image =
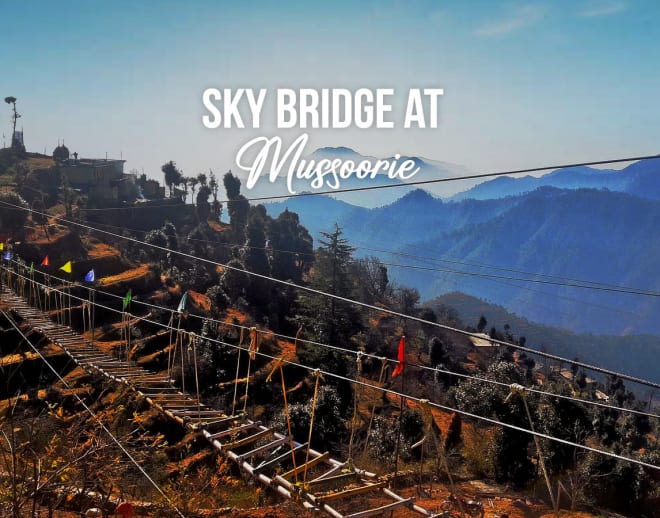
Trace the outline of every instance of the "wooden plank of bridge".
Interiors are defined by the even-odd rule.
[[[288,479],[297,475],[322,462],[326,461],[330,456],[329,452],[325,452],[300,465],[281,475],[282,479]]]
[[[214,409],[202,408],[201,413],[203,416],[208,413],[208,419],[214,419],[217,417],[226,416],[222,411]],[[201,412],[197,410],[191,411],[185,411],[177,412],[177,414],[181,414],[181,416],[192,415],[197,415]],[[227,421],[235,419],[235,416],[231,417],[223,417],[221,421]],[[193,401],[197,401],[195,398]]]
[[[206,423],[205,424],[204,428],[210,435],[212,430],[220,426],[226,425],[229,422],[234,421],[238,422],[243,421],[246,417],[246,415],[241,413],[236,415],[223,417],[220,419]]]
[[[180,396],[176,397],[178,394],[171,394],[171,397],[163,397],[151,396],[150,398],[155,402],[159,404],[166,403],[170,403],[174,404],[176,403],[197,404],[197,401],[184,396]]]
[[[291,456],[300,451],[304,451],[307,447],[307,443],[304,443],[297,446],[292,449],[289,449],[284,453],[271,460],[263,462],[254,468],[254,473],[259,473],[269,468],[277,466],[282,462],[288,459],[291,459]]]
[[[260,426],[261,422],[251,422],[246,424],[234,427],[229,428],[225,430],[212,434],[208,436],[208,440],[213,441],[229,435],[237,434],[238,433],[256,428]]]
[[[351,488],[336,492],[318,496],[316,498],[317,502],[322,503],[332,500],[343,498],[372,491],[383,487],[388,483],[385,481],[380,481],[382,482],[370,483],[362,486]]]
[[[281,437],[273,441],[249,451],[239,455],[237,459],[239,463],[244,459],[249,458],[273,449],[281,445],[290,441],[291,439],[285,436],[286,437]]]
[[[311,481],[307,482],[307,486],[311,489],[312,488],[317,488],[338,483],[343,483],[357,480],[359,477],[358,473],[354,472],[347,473],[343,473],[339,475],[325,477],[321,478],[317,478]]]
[[[222,443],[223,448],[227,450],[231,450],[239,448],[247,445],[274,434],[274,430],[267,428],[247,437],[226,443]]]

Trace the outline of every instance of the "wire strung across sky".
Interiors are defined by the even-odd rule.
[[[376,360],[385,361],[394,364],[399,360],[383,357],[363,351],[358,351],[320,342],[278,333],[268,330],[256,329],[258,333],[266,334],[294,342],[298,341],[307,344],[332,350],[353,356],[359,355]],[[582,398],[573,397],[526,387],[527,391],[550,397],[555,397],[594,406],[605,408],[616,411],[656,418],[660,418],[660,415],[628,408],[620,407]],[[467,379],[472,379],[482,382],[508,387],[509,384],[473,375],[462,374],[442,368],[424,365],[417,363],[407,362],[406,365],[435,373],[438,372]],[[189,313],[189,317],[223,326],[229,326],[249,331],[251,327],[228,321],[224,321],[191,313]],[[124,300],[123,296],[102,290],[96,287],[75,283],[88,291],[92,291],[117,300]],[[149,308],[169,312],[177,312],[173,309],[133,298],[132,303]],[[55,279],[65,284],[71,282],[63,278],[35,269],[34,271],[43,275],[48,275],[51,279]],[[23,275],[17,274],[27,280],[31,280]],[[572,360],[565,359],[569,364]]]
[[[478,334],[457,328],[370,304],[298,284],[227,264],[196,256],[179,250],[175,250],[152,243],[148,243],[129,236],[121,235],[64,218],[58,218],[62,222],[115,237],[120,239],[150,247],[168,253],[204,263],[243,273],[250,276],[259,278],[288,287],[362,307],[368,309],[417,322],[449,331],[465,336],[476,338],[481,338]],[[603,374],[619,377],[626,380],[660,389],[660,384],[629,375],[624,374],[576,360],[571,360],[571,364]],[[569,361],[559,356],[495,338],[490,338],[491,343],[510,347],[557,361],[564,362]],[[0,204],[16,208],[20,206],[1,200]],[[44,212],[32,211],[45,216]],[[31,210],[21,206],[26,211]]]
[[[458,176],[393,184],[371,186],[341,189],[326,191],[305,192],[293,194],[266,196],[246,198],[248,202],[255,201],[260,201],[324,195],[385,189],[409,186],[417,186],[465,180],[476,179],[546,171],[551,170],[578,167],[613,164],[660,158],[659,154],[613,159],[581,162],[501,171]],[[114,210],[129,210],[135,207],[117,207],[108,209],[96,208],[80,208],[85,212]],[[221,203],[226,203],[232,200],[217,200]],[[143,206],[140,208],[149,208],[149,206]]]
[[[601,291],[606,291],[653,297],[660,297],[660,292],[655,291],[576,278],[550,275],[490,265],[427,257],[381,249],[351,245],[353,248],[367,250],[410,258],[422,261],[431,261],[490,269],[534,276],[534,278],[524,278],[444,268],[432,268],[418,265],[380,262],[384,265],[398,268],[424,270],[435,272],[471,276],[493,280],[506,280],[533,283],[547,284],[565,287],[571,287]],[[260,247],[248,245],[238,245],[188,237],[188,241],[204,243],[231,249],[237,246],[240,248],[290,254],[293,255],[314,257],[313,253],[308,253],[270,247]],[[105,224],[98,222],[93,223],[97,226],[144,234],[146,235],[149,231],[139,230],[121,226]],[[80,222],[83,220],[70,219]]]
[[[454,412],[463,416],[549,440],[596,453],[656,470],[660,470],[659,466],[604,450],[577,443],[514,425],[491,418],[482,416],[417,397],[385,387],[381,387],[364,381],[354,379],[328,371],[271,355],[258,350],[253,352],[257,355],[266,359],[305,369],[311,373],[317,372],[324,376],[377,390],[401,398],[419,403],[424,402],[437,409],[449,412]],[[191,338],[196,335],[191,332],[179,329],[173,326],[142,317],[136,317],[146,323],[179,333],[188,334]],[[241,351],[247,351],[243,347],[210,337],[203,337],[204,340]],[[91,303],[97,307],[120,314],[124,314],[124,311],[109,307],[96,302]],[[56,292],[65,293],[60,290],[21,276],[26,279],[45,289],[49,289]],[[89,304],[89,300],[68,293],[67,296]]]
[[[649,290],[638,288],[619,285],[615,285],[598,281],[587,280],[580,278],[562,276],[545,274],[507,267],[458,260],[454,259],[438,258],[426,256],[422,256],[408,253],[364,246],[351,245],[355,248],[405,257],[429,263],[443,263],[487,269],[533,276],[536,277],[561,281],[566,281],[627,290],[644,292]],[[406,265],[401,265],[401,267],[406,267]]]
[[[431,264],[440,262],[496,270],[513,272],[551,279],[566,280],[602,286],[610,286],[616,289],[631,290],[626,292],[632,294],[636,291],[641,291],[641,289],[619,285],[615,285],[589,280],[536,273],[491,265],[422,256],[387,250],[355,245],[352,241],[351,246],[356,249],[366,250],[413,258],[418,261]],[[616,313],[637,316],[635,312],[603,305],[537,289],[525,285],[515,284],[501,279],[488,277],[480,277],[488,281],[554,297]],[[271,247],[259,247],[245,244],[241,245],[220,242],[212,240],[186,237],[187,241],[209,244],[218,247],[230,249],[238,246],[243,249],[258,250],[282,253],[300,256],[315,257],[313,252],[308,253]],[[150,231],[134,229],[127,227],[101,223],[96,221],[93,223],[97,226],[146,235]],[[414,265],[383,263],[398,268],[414,268]],[[478,275],[471,272],[458,272],[467,275]],[[452,274],[451,270],[447,269],[445,273]],[[561,286],[568,286],[568,284],[556,283]],[[367,257],[357,259],[368,259]],[[588,289],[589,285],[583,287]]]
[[[525,278],[474,272],[470,272],[446,268],[437,268],[414,265],[404,265],[393,263],[383,262],[382,264],[386,266],[398,267],[426,271],[455,274],[482,278],[535,283],[601,291],[621,293],[654,297],[660,297],[660,292],[655,291],[632,288],[598,285],[589,285],[572,282],[562,282],[543,279]]]

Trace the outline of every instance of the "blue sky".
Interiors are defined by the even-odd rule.
[[[267,123],[261,130],[205,129],[200,121],[204,111],[200,97],[205,88],[347,87],[394,88],[400,93],[412,87],[444,87],[437,130],[310,130],[310,147],[347,145],[366,155],[388,156],[399,153],[458,163],[478,172],[660,152],[660,38],[660,3],[654,0],[492,1],[423,1],[321,2],[121,1],[62,0],[58,2],[28,0],[21,2],[2,1],[0,40],[0,96],[16,95],[28,150],[52,152],[59,138],[83,156],[120,156],[128,160],[127,169],[135,168],[161,180],[160,164],[174,159],[187,176],[212,169],[220,174],[233,167],[237,149],[253,136],[278,134],[293,139],[301,130],[279,131]],[[9,107],[2,103],[2,130],[9,141]]]

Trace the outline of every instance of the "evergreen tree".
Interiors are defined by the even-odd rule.
[[[263,205],[250,207],[250,209],[246,231],[245,265],[249,271],[263,275],[270,276],[270,269],[267,255],[266,254],[266,233],[268,225],[270,219]],[[248,299],[259,308],[263,307],[267,304],[272,285],[269,281],[258,277],[253,277],[251,281],[250,288],[248,292]]]
[[[222,204],[218,201],[218,197],[219,185],[216,177],[212,170],[210,173],[208,185],[211,190],[212,198],[213,196],[212,209],[213,217],[214,221],[219,221],[221,217],[222,209]]]
[[[196,212],[199,222],[203,224],[207,222],[209,218],[211,210],[211,207],[208,201],[211,192],[210,188],[206,185],[202,185],[199,190],[196,201]]]
[[[339,346],[346,347],[350,346],[350,337],[359,331],[361,326],[359,312],[354,305],[327,296],[306,295],[300,298],[303,303],[303,324],[305,328],[312,329],[318,340]],[[317,249],[313,272],[309,285],[314,289],[342,297],[350,298],[353,293],[353,285],[349,272],[354,248],[349,245],[347,239],[343,238],[341,228],[336,224],[334,231],[329,233],[322,232],[321,246]]]
[[[167,239],[167,248],[174,250],[178,250],[178,239],[177,235],[176,228],[172,222],[166,221],[162,228],[162,231],[165,235]]]
[[[161,167],[161,170],[164,174],[164,180],[170,191],[170,197],[173,197],[174,186],[181,183],[183,178],[181,173],[173,161],[169,161]]]
[[[432,367],[436,367],[443,364],[446,360],[446,350],[445,346],[441,340],[437,337],[433,337],[429,344],[429,362]]]
[[[270,228],[270,239],[268,252],[270,257],[272,274],[276,278],[284,280],[291,280],[297,283],[301,283],[303,274],[308,270],[311,265],[313,256],[313,240],[307,229],[300,224],[298,214],[285,210],[277,218],[271,221]]]
[[[235,243],[243,243],[245,239],[245,229],[249,212],[249,203],[245,197],[240,194],[241,181],[229,171],[223,178],[223,182],[226,190],[228,201],[228,210],[233,238]]]
[[[481,315],[479,321],[477,325],[477,331],[481,333],[485,330],[486,327],[488,322],[484,315]]]

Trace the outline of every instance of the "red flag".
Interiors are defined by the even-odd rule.
[[[49,258],[47,254],[43,260],[42,259],[41,266],[49,266]]]
[[[399,363],[395,368],[392,373],[392,379],[402,373],[405,363],[405,336],[402,336],[400,340],[398,351],[397,359]]]

